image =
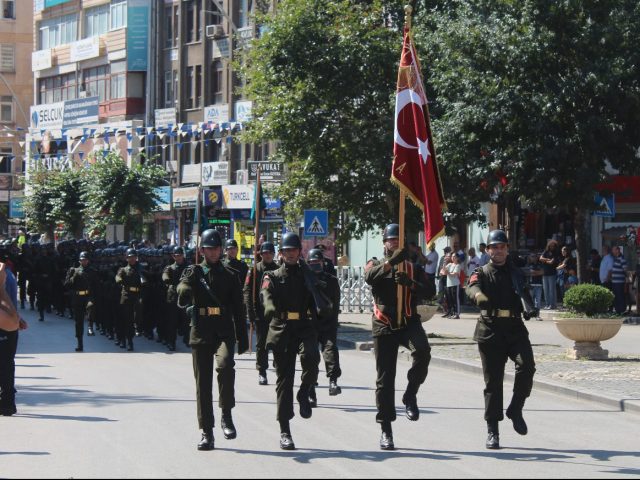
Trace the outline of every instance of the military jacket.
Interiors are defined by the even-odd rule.
[[[263,261],[256,264],[255,275],[255,283],[254,280],[254,269],[249,269],[246,278],[243,291],[244,299],[244,303],[246,307],[248,316],[251,322],[258,321],[264,321],[264,309],[260,297],[260,291],[264,272],[268,271],[272,271],[278,268],[278,265],[274,262],[267,264]]]
[[[331,315],[318,315],[316,326],[316,329],[320,331],[331,329],[337,327],[340,308],[340,288],[338,279],[334,276],[324,271],[318,275],[320,289],[330,301],[332,305]]]
[[[525,282],[521,270],[512,265],[508,260],[504,265],[498,266],[491,262],[475,270],[470,277],[466,292],[469,298],[475,302],[475,296],[478,292],[482,292],[489,298],[491,305],[489,310],[508,310],[514,312],[516,317],[521,314],[523,309],[521,301],[514,285],[512,275],[521,276],[523,286]]]
[[[192,322],[190,345],[212,344],[215,336],[237,338],[236,332],[246,333],[245,319],[242,314],[242,294],[240,285],[236,280],[235,275],[224,267],[221,261],[211,266],[205,260],[198,265],[190,265],[185,269],[177,286],[178,306],[189,305],[188,311]],[[215,297],[209,294],[201,281],[206,283]],[[219,309],[219,313],[214,315],[215,309]]]
[[[184,272],[188,265],[185,260],[181,265],[174,263],[165,267],[162,276],[162,280],[167,288],[166,299],[166,303],[175,304],[178,298],[176,289]]]
[[[119,269],[115,277],[116,284],[121,288],[120,300],[120,304],[124,304],[128,302],[140,301],[143,284],[146,282],[143,271],[140,265],[136,264],[134,267],[128,265]]]
[[[397,323],[397,285],[394,278],[395,266],[387,272],[384,271],[384,263],[376,259],[368,262],[365,268],[365,280],[367,284],[371,285],[374,302],[374,313],[372,317],[372,333],[374,337],[392,334],[391,323]],[[422,284],[416,268],[410,261],[404,261],[404,270],[415,283],[413,288],[404,288],[405,299],[403,313],[407,326],[412,323],[420,323],[420,317],[417,311],[418,297],[425,292],[426,287]]]
[[[89,266],[86,268],[79,266],[68,270],[64,283],[64,286],[70,289],[73,296],[74,300],[93,300],[96,292],[97,282],[97,273]]]
[[[260,295],[264,310],[264,316],[269,325],[269,331],[267,335],[267,345],[275,349],[284,349],[293,334],[299,339],[315,335],[315,331],[313,325],[315,312],[315,308],[312,295],[306,285],[304,275],[299,265],[287,265],[283,263],[278,269],[265,272],[263,278]]]
[[[247,264],[235,258],[230,258],[226,257],[223,262],[224,266],[235,274],[237,278],[240,285],[244,285],[244,284],[249,268]]]

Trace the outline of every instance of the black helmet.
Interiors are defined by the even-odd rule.
[[[275,253],[275,247],[273,243],[264,241],[266,242],[264,242],[262,243],[260,249],[260,253],[269,252],[276,254]]]
[[[184,251],[183,247],[179,246],[175,246],[173,250],[173,254],[176,255],[184,255]]]
[[[315,261],[319,261],[323,262],[324,258],[322,251],[319,249],[315,248],[310,250],[309,251],[307,255],[307,261],[310,262]]]
[[[282,237],[281,245],[281,249],[292,248],[296,248],[301,249],[301,243],[300,239],[298,235],[292,232],[286,232]]]
[[[225,243],[225,250],[231,248],[238,248],[238,245],[236,240],[234,239],[227,239]]]
[[[494,230],[489,233],[487,240],[487,247],[495,244],[503,243],[507,245],[508,241],[506,233],[502,230]]]
[[[89,254],[87,251],[82,251],[79,256],[79,260],[90,259]]]
[[[137,252],[135,248],[128,248],[126,251],[126,257],[132,257],[137,256]]]
[[[218,247],[222,246],[222,240],[220,234],[217,230],[213,229],[207,229],[202,233],[200,247]]]
[[[399,225],[395,223],[386,226],[383,232],[383,242],[387,240],[388,239],[399,238]]]

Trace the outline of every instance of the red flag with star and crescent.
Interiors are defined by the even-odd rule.
[[[394,140],[394,157],[391,178],[392,182],[405,192],[424,213],[424,222],[425,242],[429,244],[444,233],[443,211],[446,207],[433,144],[426,96],[423,84],[419,61],[412,40],[410,29],[405,26],[403,47],[399,69],[397,86]]]

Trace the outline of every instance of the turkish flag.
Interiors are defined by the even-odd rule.
[[[424,213],[424,224],[425,240],[428,244],[444,233],[444,223],[442,211],[446,209],[432,138],[426,96],[423,85],[419,62],[412,41],[409,28],[405,27],[403,47],[398,76],[396,100],[394,141],[394,157],[391,176],[391,181],[407,194],[411,199]]]

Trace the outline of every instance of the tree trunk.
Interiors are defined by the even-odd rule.
[[[574,225],[575,241],[577,253],[577,275],[580,283],[588,282],[590,279],[589,273],[587,269],[588,249],[588,242],[585,218],[586,213],[584,209],[578,208],[574,208]]]

